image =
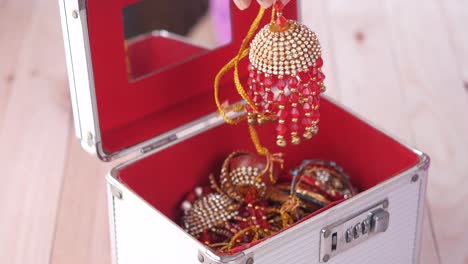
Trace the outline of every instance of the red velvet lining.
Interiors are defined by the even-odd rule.
[[[258,10],[257,5],[244,12],[232,7],[234,29],[233,43],[157,74],[133,81],[128,79],[124,43],[122,9],[137,0],[87,0],[89,34],[95,86],[103,147],[107,153],[112,153],[139,143],[215,111],[212,94],[214,77],[218,71],[236,52]],[[318,158],[337,161],[351,175],[354,183],[361,191],[366,190],[415,165],[419,159],[413,152],[325,99],[322,106],[321,132],[314,139],[299,146],[279,149],[275,146],[274,126],[267,125],[258,130],[262,140],[272,151],[283,151],[286,155],[286,167],[296,166],[304,159]],[[241,149],[253,151],[246,124],[235,126],[223,125],[142,160],[123,169],[119,176],[123,183],[164,214],[175,221],[178,217],[180,200],[196,186],[206,185],[208,173],[219,171],[222,161],[230,152]],[[155,50],[156,37],[151,40],[128,48],[136,76],[144,75],[162,63],[145,58],[161,50]],[[164,47],[162,52],[168,51],[165,64],[171,62],[183,52],[196,52],[183,45],[173,45],[172,48]],[[239,100],[230,79],[226,78],[222,87],[222,95],[231,102]],[[297,18],[297,6],[294,0],[284,10],[289,18]],[[241,71],[241,77],[247,73],[244,61]],[[267,23],[270,16],[266,15],[263,23]]]
[[[336,161],[352,177],[352,181],[359,190],[364,191],[415,165],[418,161],[418,156],[409,149],[332,103],[323,99],[322,108],[322,115],[319,134],[313,139],[305,142],[298,146],[281,149],[275,146],[273,125],[266,125],[258,130],[263,143],[274,152],[282,151],[285,155],[287,168],[299,165],[303,159],[312,159],[317,158]],[[208,131],[156,154],[150,156],[122,170],[119,175],[123,183],[164,214],[173,220],[177,219],[181,200],[188,192],[192,191],[194,187],[207,184],[208,174],[219,172],[222,161],[231,152],[239,149],[254,151],[246,124],[236,126],[224,125]]]
[[[212,101],[208,104],[201,106],[195,98],[200,97],[207,97],[212,94],[214,77],[221,67],[235,55],[242,41],[258,11],[257,3],[244,12],[232,6],[233,34],[233,42],[225,47],[207,53],[187,62],[159,73],[153,74],[135,81],[128,80],[124,39],[122,9],[128,5],[138,1],[132,0],[87,0],[87,14],[91,54],[93,67],[95,90],[103,147],[105,152],[110,153],[129,147],[187,122],[186,114],[200,117],[214,111],[214,105]],[[286,8],[285,13],[290,18],[297,18],[297,2],[293,0]],[[170,49],[164,48],[163,52],[173,53],[182,52],[184,48],[176,48]],[[234,93],[228,93],[226,98],[236,101],[240,98]],[[245,75],[247,71],[246,67],[241,67],[241,75]],[[265,15],[263,25],[270,19],[270,15]],[[168,111],[173,114],[167,116]],[[175,107],[182,104],[184,107]],[[134,62],[139,65],[144,63]],[[154,121],[158,120],[157,126]],[[134,57],[132,60],[139,60]]]
[[[167,131],[168,128],[174,129],[182,125],[186,124],[215,111],[213,96],[212,94],[203,94],[192,99],[197,103],[198,107],[194,107],[195,104],[181,103],[168,108],[161,112],[155,113],[133,122],[127,126],[124,126],[117,129],[106,132],[105,137],[108,142],[114,142],[119,144],[114,144],[108,145],[107,151],[115,152],[125,147],[134,145],[135,143],[142,142],[148,139],[159,135]],[[233,96],[237,94],[236,90],[233,87],[229,89],[223,89],[223,95],[227,94]],[[142,131],[142,133],[138,133],[135,131]]]

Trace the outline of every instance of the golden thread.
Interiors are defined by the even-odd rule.
[[[283,228],[286,228],[291,225],[294,221],[290,215],[285,211],[282,209],[272,208],[266,211],[269,214],[276,214],[280,215],[282,223]]]
[[[218,111],[226,122],[227,123],[233,125],[237,124],[241,121],[239,120],[234,120],[228,117],[227,113],[225,108],[223,108],[219,98],[219,86],[220,80],[224,74],[232,68],[237,61],[237,56],[233,59],[221,69],[217,76],[216,75],[215,81],[214,88],[215,86],[214,92],[215,102],[217,106],[218,110]],[[241,59],[245,58],[248,54],[248,50],[247,50],[240,54]],[[247,102],[250,103],[252,102]]]
[[[267,148],[262,146],[258,135],[254,126],[253,125],[249,125],[249,130],[252,141],[254,144],[258,153],[266,157],[266,165],[264,170],[257,176],[257,180],[261,180],[262,177],[267,173],[269,173],[270,182],[272,183],[276,183],[276,180],[274,176],[274,163],[279,163],[282,170],[284,167],[284,162],[282,153],[279,153],[271,154]]]
[[[330,204],[331,202],[324,196],[318,193],[306,190],[307,189],[302,189],[301,186],[298,185],[297,189],[294,191],[294,195],[300,194],[314,199],[325,204]],[[277,187],[282,190],[288,191],[292,191],[291,190],[290,188],[286,188],[282,186]]]
[[[231,252],[233,247],[235,244],[237,239],[238,239],[247,233],[247,232],[252,231],[255,233],[258,233],[257,228],[254,226],[250,226],[238,232],[233,236],[228,244],[227,248],[228,252]]]
[[[240,81],[238,67],[238,63],[249,54],[249,48],[247,48],[248,43],[252,38],[260,23],[264,15],[265,9],[260,8],[259,12],[257,16],[253,22],[247,34],[242,43],[239,51],[237,55],[228,63],[223,67],[217,75],[215,79],[214,88],[214,95],[216,104],[219,112],[228,124],[236,124],[240,122],[233,120],[228,117],[225,110],[222,106],[219,99],[219,86],[221,78],[226,74],[226,72],[234,68],[234,82],[237,90],[240,95],[255,112],[259,113],[254,104],[250,99],[246,93]]]
[[[210,174],[209,177],[210,182],[212,186],[212,188],[220,194],[226,194],[220,187],[216,181],[214,175],[212,174]]]
[[[276,11],[277,11],[275,7],[273,5],[271,16],[271,24],[274,23],[275,19]]]
[[[240,80],[238,66],[239,62],[249,54],[249,49],[247,46],[254,35],[265,13],[265,9],[261,8],[258,13],[240,47],[238,54],[221,69],[215,78],[214,87],[214,95],[216,104],[219,112],[225,121],[229,124],[234,125],[239,123],[241,119],[233,120],[227,114],[226,108],[223,108],[219,98],[219,86],[221,78],[230,70],[234,67],[234,82],[238,93],[257,115],[262,115],[248,96]],[[267,164],[264,172],[260,174],[258,179],[268,171],[270,175],[270,179],[272,183],[276,182],[273,173],[273,162],[280,162],[283,167],[282,159],[279,159],[270,154],[269,150],[261,145],[258,135],[255,129],[252,125],[249,125],[249,130],[252,141],[254,144],[256,149],[259,154],[267,157]],[[273,8],[272,13],[272,22],[274,19],[275,11]],[[265,119],[271,119],[268,115]],[[240,106],[236,106],[234,108],[238,107]]]
[[[223,247],[228,245],[228,243],[224,242],[222,243],[220,243],[208,244],[209,247]]]
[[[270,155],[270,153],[268,149],[262,146],[258,135],[254,126],[253,125],[249,125],[249,130],[252,141],[254,144],[258,153],[261,155],[267,156],[267,159]]]

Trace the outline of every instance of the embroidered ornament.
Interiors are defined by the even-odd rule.
[[[249,124],[262,124],[267,121],[277,121],[277,144],[282,147],[286,146],[289,138],[292,144],[299,144],[302,138],[309,139],[318,132],[320,94],[325,91],[324,81],[325,76],[322,72],[323,61],[321,55],[321,48],[317,35],[306,26],[296,21],[286,19],[282,13],[284,6],[280,0],[275,3],[276,19],[271,23],[265,26],[255,37],[251,43],[249,55],[250,64],[247,95],[255,106],[247,105],[248,118]]]
[[[242,118],[232,119],[227,113],[228,109],[235,111],[243,109],[244,105],[239,105],[226,109],[219,99],[219,91],[221,78],[230,70],[234,70],[234,83],[237,91],[246,103],[245,107],[249,124],[249,132],[258,154],[266,157],[267,161],[266,169],[269,173],[271,183],[275,183],[275,178],[271,171],[275,163],[282,165],[281,153],[272,153],[261,144],[255,126],[269,121],[277,123],[277,145],[285,147],[288,141],[296,145],[301,142],[301,138],[310,139],[318,132],[320,98],[320,94],[325,91],[324,81],[325,76],[322,72],[323,61],[321,57],[321,48],[317,36],[310,29],[296,21],[286,19],[283,15],[284,4],[280,1],[276,1],[273,9],[271,22],[262,29],[256,36],[255,34],[266,10],[261,8],[242,43],[237,55],[223,67],[217,75],[214,82],[214,98],[220,114],[227,123],[232,125],[237,124],[243,120]],[[248,56],[250,60],[248,86],[246,90],[240,80],[239,62]]]

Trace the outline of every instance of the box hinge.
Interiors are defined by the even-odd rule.
[[[140,152],[143,154],[145,154],[156,150],[161,149],[165,147],[178,140],[178,136],[175,134],[173,134],[155,142],[146,147],[142,148]]]

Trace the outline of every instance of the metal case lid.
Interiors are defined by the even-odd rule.
[[[232,41],[226,45],[165,70],[134,79],[128,78],[127,65],[127,50],[124,33],[123,9],[140,1],[134,0],[60,0],[60,5],[75,122],[77,136],[86,150],[97,154],[100,159],[108,161],[134,150],[143,149],[151,139],[159,136],[215,111],[216,107],[213,100],[213,80],[219,69],[235,55],[243,39],[258,11],[258,5],[254,5],[245,12],[231,6],[232,26]],[[222,81],[221,92],[222,99],[234,102],[240,99],[232,85],[232,81],[227,77]],[[184,45],[165,44],[158,52],[170,54],[185,51]],[[290,18],[297,18],[297,3],[293,0],[285,11]],[[247,61],[241,67],[241,76],[247,77]],[[263,23],[266,24],[270,18],[266,14]]]

